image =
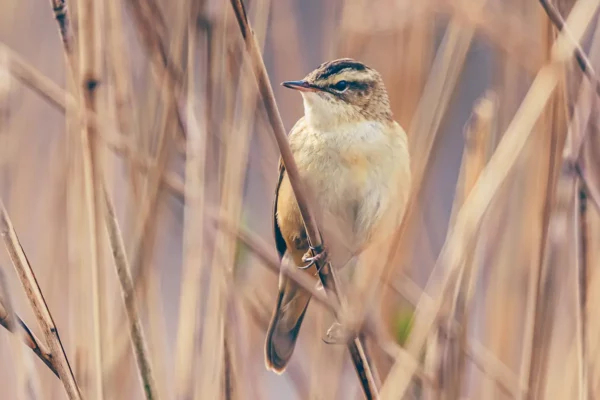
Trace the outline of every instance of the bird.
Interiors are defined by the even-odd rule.
[[[303,100],[304,115],[295,124],[287,137],[303,184],[310,186],[320,212],[335,219],[351,253],[356,254],[373,242],[376,233],[388,237],[400,224],[410,189],[410,160],[407,135],[401,126],[394,120],[387,92],[381,75],[374,69],[354,59],[340,58],[322,64],[299,81],[282,82],[283,87],[299,91]],[[265,342],[265,363],[267,368],[279,374],[283,373],[293,353],[301,326],[311,297],[310,293],[300,287],[280,271],[277,301],[268,329]],[[300,213],[285,167],[280,159],[273,208],[273,229],[280,262],[287,262],[315,276],[317,257],[313,256]]]

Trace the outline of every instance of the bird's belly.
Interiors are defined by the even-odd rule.
[[[365,235],[383,203],[382,199],[388,182],[379,182],[382,176],[376,166],[360,162],[347,163],[340,159],[340,162],[330,163],[328,170],[313,170],[304,175],[314,189],[320,209],[325,213],[325,217],[329,225],[333,224],[338,232],[345,237],[350,247],[360,247],[365,239]]]

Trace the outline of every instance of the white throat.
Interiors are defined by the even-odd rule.
[[[350,105],[341,101],[330,100],[315,93],[307,92],[302,92],[304,107],[305,117],[308,124],[316,130],[321,131],[330,131],[335,130],[344,125],[362,119],[359,113]]]

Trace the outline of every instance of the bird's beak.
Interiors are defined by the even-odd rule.
[[[304,92],[315,92],[320,90],[320,88],[309,83],[303,80],[298,80],[300,81],[290,81],[282,82],[282,85],[288,88],[301,91]]]

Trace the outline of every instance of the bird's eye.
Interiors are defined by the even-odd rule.
[[[347,81],[342,80],[333,85],[333,89],[337,91],[343,92],[344,91],[348,88],[349,85]]]

